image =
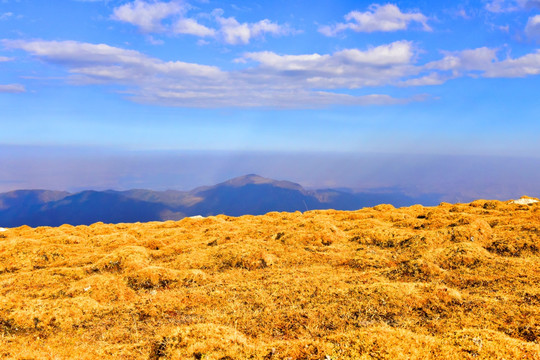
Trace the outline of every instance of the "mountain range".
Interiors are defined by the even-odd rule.
[[[139,189],[123,191],[84,191],[73,193],[62,191],[38,190],[18,190],[0,194],[0,226],[13,227],[24,225],[33,226],[59,226],[63,224],[80,225],[87,225],[98,222],[113,223],[124,223],[175,220],[195,215],[208,216],[222,214],[233,216],[264,214],[273,211],[285,211],[289,212],[322,209],[353,210],[385,203],[398,207],[416,204],[434,205],[441,201],[438,194],[428,194],[417,197],[409,196],[398,191],[385,191],[369,193],[360,193],[345,189],[308,190],[296,183],[265,178],[253,174],[232,179],[216,185],[199,187],[189,191],[178,191],[174,190],[158,191]]]

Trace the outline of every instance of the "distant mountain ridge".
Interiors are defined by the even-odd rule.
[[[289,212],[322,209],[354,210],[387,202],[397,207],[416,204],[431,205],[438,203],[437,195],[425,195],[421,197],[411,197],[398,192],[378,193],[355,193],[351,191],[330,189],[318,190],[307,190],[297,183],[266,178],[253,174],[248,174],[211,186],[198,187],[190,191],[156,191],[141,189],[122,191],[96,191],[88,190],[72,194],[67,192],[42,190],[20,190],[0,194],[0,227],[14,227],[23,225],[36,226],[59,226],[63,224],[80,225],[87,225],[97,222],[109,223],[178,220],[184,217],[197,215],[208,216],[222,214],[233,216],[264,214],[273,211],[285,211]]]

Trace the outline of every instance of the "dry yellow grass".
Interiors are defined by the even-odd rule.
[[[158,223],[47,227],[36,228],[22,227],[0,233],[0,359],[11,359],[341,359],[540,359],[540,204],[524,205],[481,200],[468,204],[442,204],[437,207],[414,207],[396,209],[386,204],[353,212],[331,211],[281,213],[235,218],[225,216]]]

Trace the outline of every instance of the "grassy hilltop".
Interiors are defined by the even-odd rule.
[[[350,212],[332,210],[231,217],[226,216],[147,223],[29,228],[25,226],[0,232],[0,359],[13,359],[327,359],[540,359],[540,203],[525,205],[507,202],[478,200],[470,204],[442,204],[436,207],[415,206],[397,209],[387,204]]]

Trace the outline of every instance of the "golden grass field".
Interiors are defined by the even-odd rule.
[[[31,228],[23,226],[0,233],[0,359],[8,359],[320,359],[540,359],[540,203],[521,205],[508,202],[478,200],[470,204],[442,204],[436,207],[415,206],[397,209],[387,204],[355,211],[316,211],[233,217],[221,216],[168,222]]]

